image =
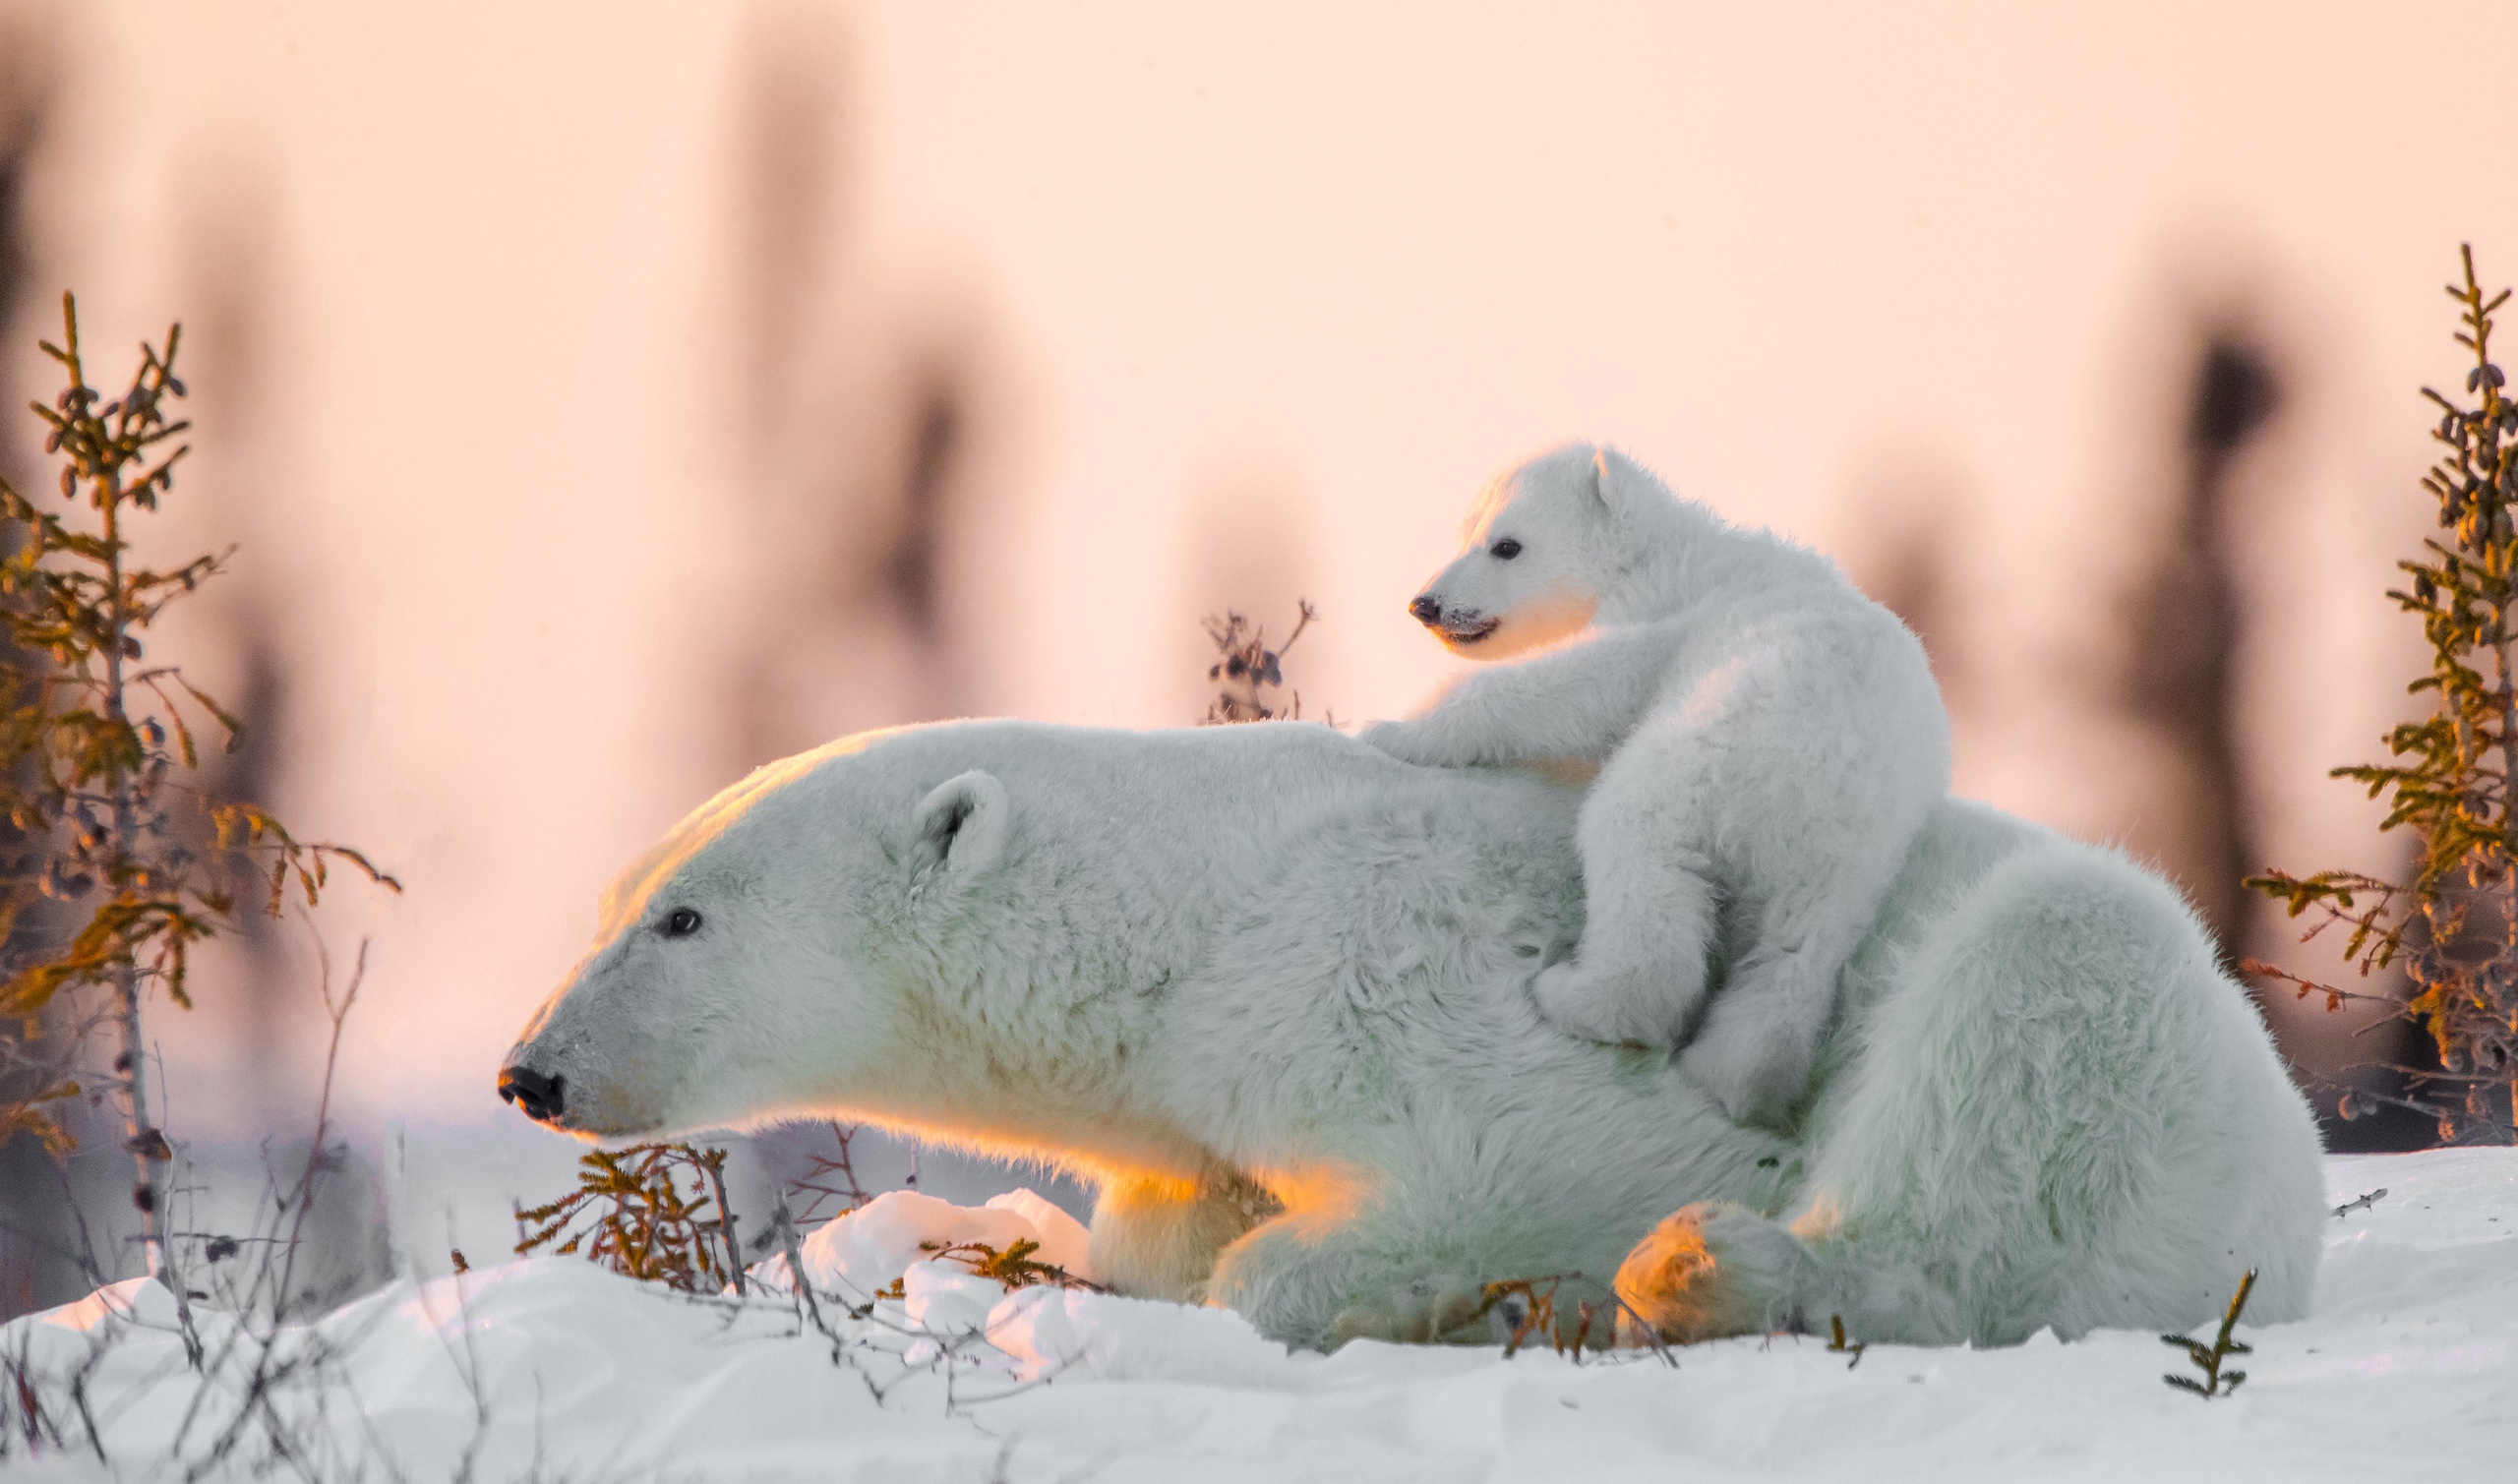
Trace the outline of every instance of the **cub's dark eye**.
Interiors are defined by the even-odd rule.
[[[1517,540],[1508,538],[1494,544],[1490,549],[1490,553],[1495,559],[1509,561],[1518,556],[1522,550],[1522,544]]]
[[[661,929],[665,936],[675,938],[687,937],[696,932],[703,923],[700,913],[689,908],[679,908],[672,911],[663,921]]]

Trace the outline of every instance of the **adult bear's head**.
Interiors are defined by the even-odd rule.
[[[858,1081],[883,1054],[891,988],[906,976],[932,975],[939,927],[966,910],[1006,854],[1012,811],[1004,787],[989,771],[965,770],[938,783],[920,779],[921,750],[877,747],[886,734],[866,734],[759,770],[690,815],[606,893],[594,946],[527,1026],[500,1071],[499,1094],[537,1121],[585,1138],[615,1140],[751,1123],[810,1103],[821,1091]]]

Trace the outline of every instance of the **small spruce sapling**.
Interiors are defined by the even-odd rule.
[[[2207,1399],[2236,1391],[2247,1379],[2246,1372],[2222,1369],[2227,1357],[2251,1353],[2251,1347],[2233,1338],[2233,1329],[2240,1320],[2257,1275],[2252,1268],[2246,1273],[2225,1313],[2214,1340],[2209,1346],[2181,1335],[2163,1335],[2162,1342],[2185,1350],[2191,1362],[2204,1374],[2201,1382],[2173,1372],[2162,1377],[2172,1387],[2193,1392]]]
[[[1041,1248],[1036,1240],[1019,1238],[1002,1249],[981,1242],[946,1243],[922,1241],[919,1249],[937,1261],[949,1261],[966,1268],[975,1275],[1000,1282],[1010,1289],[1040,1285],[1106,1293],[1112,1290],[1074,1276],[1058,1265],[1040,1262],[1032,1256]]]
[[[2308,936],[2340,922],[2350,929],[2345,953],[2364,976],[2402,960],[2415,990],[2401,1010],[2421,1024],[2437,1045],[2440,1069],[2406,1068],[2414,1098],[2388,1098],[2437,1118],[2443,1142],[2508,1142],[2518,1137],[2518,813],[2510,792],[2518,775],[2518,409],[2490,353],[2493,319],[2510,292],[2485,296],[2469,246],[2462,249],[2463,282],[2446,286],[2461,312],[2457,340],[2471,356],[2463,400],[2422,388],[2440,416],[2430,435],[2444,451],[2422,481],[2440,527],[2419,560],[2398,563],[2411,581],[2387,595],[2422,622],[2430,652],[2430,669],[2407,689],[2434,697],[2431,716],[2395,727],[2385,739],[2394,761],[2333,769],[2390,802],[2381,830],[2410,827],[2422,842],[2417,870],[2409,885],[2334,869],[2303,877],[2276,870],[2248,878],[2247,885],[2283,901],[2293,919],[2314,908],[2322,915]],[[2325,996],[2328,1009],[2367,996],[2306,979],[2250,959],[2245,970]],[[2340,1111],[2356,1117],[2358,1095],[2345,1094]]]
[[[237,719],[170,665],[148,663],[142,640],[171,606],[223,569],[224,556],[204,555],[164,570],[135,563],[130,525],[171,492],[190,423],[169,418],[170,404],[187,390],[174,370],[181,326],[170,327],[162,351],[146,343],[128,388],[110,399],[88,384],[74,300],[65,293],[63,341],[40,346],[63,370],[66,386],[51,405],[31,404],[48,429],[44,451],[59,456],[60,514],[0,482],[6,555],[0,567],[0,807],[8,827],[0,843],[0,1069],[12,1087],[0,1109],[0,1137],[30,1132],[60,1154],[73,1143],[58,1111],[70,1099],[117,1100],[137,1169],[132,1195],[152,1273],[164,1263],[163,1174],[174,1153],[150,1106],[144,1009],[152,990],[189,1009],[189,950],[241,922],[253,904],[275,917],[292,895],[314,906],[334,863],[346,863],[393,892],[400,886],[349,847],[299,840],[267,810],[248,802],[213,803],[191,779],[199,758],[188,711],[214,721],[231,752],[244,742]],[[85,1068],[90,1033],[110,1026],[116,1034],[109,1073],[100,1079]],[[37,896],[63,904],[38,930],[18,930]],[[67,1007],[73,1012],[42,1050],[38,1020]]]
[[[685,1292],[714,1293],[731,1284],[743,1292],[743,1263],[722,1177],[726,1151],[653,1142],[615,1151],[596,1151],[581,1158],[578,1188],[543,1206],[514,1210],[519,1235],[513,1251],[526,1257],[549,1246],[556,1256],[583,1252],[589,1261],[635,1279],[665,1282]]]
[[[519,1257],[547,1249],[560,1256],[577,1253],[620,1274],[692,1292],[710,1293],[730,1284],[743,1297],[749,1289],[738,1223],[725,1184],[726,1150],[676,1143],[651,1143],[580,1158],[577,1188],[540,1207],[515,1207]],[[785,1243],[793,1272],[803,1272],[795,1247],[802,1227],[848,1216],[873,1200],[854,1169],[852,1144],[859,1127],[831,1122],[837,1158],[815,1156],[808,1175],[779,1189],[769,1221],[750,1243],[754,1256]]]

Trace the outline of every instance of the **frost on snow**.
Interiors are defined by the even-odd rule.
[[[2518,1152],[2490,1150],[2331,1159],[2334,1205],[2384,1185],[2390,1194],[2332,1221],[2314,1319],[2240,1330],[2254,1347],[2244,1391],[2209,1403],[2161,1384],[2168,1356],[2155,1335],[2119,1332],[1986,1351],[1868,1345],[1854,1365],[1816,1336],[1726,1340],[1630,1360],[1354,1343],[1330,1356],[1286,1352],[1229,1313],[1045,1285],[1010,1291],[921,1244],[1039,1242],[1039,1259],[1089,1278],[1083,1227],[1028,1191],[971,1209],[902,1191],[821,1228],[800,1249],[822,1320],[807,1319],[781,1257],[759,1265],[750,1301],[690,1299],[567,1259],[541,1259],[375,1293],[310,1325],[262,1336],[196,1305],[204,1371],[190,1367],[168,1294],[140,1279],[0,1328],[0,1367],[29,1381],[69,1443],[46,1445],[35,1477],[141,1477],[201,1461],[241,1417],[215,1473],[441,1478],[699,1476],[758,1479],[1535,1479],[1709,1474],[1836,1481],[1861,1477],[2363,1479],[2507,1459],[2518,1438]],[[67,1387],[74,1374],[108,1463],[85,1446]],[[257,1356],[273,1399],[265,1423],[250,1398]],[[274,1437],[305,1466],[279,1463]]]

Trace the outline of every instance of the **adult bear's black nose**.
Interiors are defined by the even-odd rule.
[[[1409,613],[1421,623],[1428,625],[1436,624],[1441,617],[1441,605],[1431,594],[1421,594],[1412,600],[1409,606]]]
[[[510,1066],[501,1070],[497,1090],[503,1099],[516,1106],[527,1116],[535,1121],[548,1123],[557,1120],[564,1111],[564,1079],[558,1075],[546,1076],[523,1066]]]

